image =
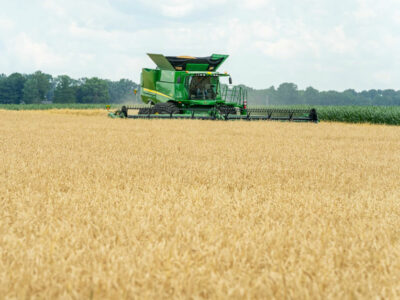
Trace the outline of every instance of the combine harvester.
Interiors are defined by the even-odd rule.
[[[317,114],[315,109],[307,110],[301,109],[253,108],[247,106],[247,91],[239,86],[230,87],[221,84],[220,78],[229,77],[229,84],[232,84],[231,76],[227,73],[216,72],[229,55],[214,54],[208,57],[172,56],[166,56],[159,54],[147,54],[157,66],[155,69],[142,68],[140,96],[145,105],[124,106],[119,110],[109,114],[110,117],[142,119],[191,119],[214,120],[273,120],[307,122],[318,122]],[[137,110],[137,114],[129,114],[133,110]]]

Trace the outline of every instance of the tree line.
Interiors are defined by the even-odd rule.
[[[14,73],[8,76],[4,74],[0,74],[0,104],[27,104],[48,102],[59,103],[112,103],[133,102],[138,101],[133,91],[138,88],[138,85],[129,79],[122,79],[118,81],[111,81],[95,77],[89,78],[74,79],[66,75],[62,75],[55,77],[40,71],[30,74],[26,74]]]
[[[243,86],[247,89],[248,94],[249,104],[256,105],[325,105],[378,105],[387,106],[400,105],[400,91],[396,91],[392,89],[381,90],[379,89],[374,89],[358,92],[352,89],[349,89],[342,92],[334,91],[319,91],[313,87],[309,87],[304,90],[299,90],[296,84],[292,83],[282,83],[277,89],[272,85],[269,89],[258,90]]]
[[[30,74],[14,73],[8,76],[0,73],[0,104],[41,103],[45,102],[62,103],[109,103],[140,102],[139,98],[134,94],[134,90],[139,88],[137,84],[128,79],[122,79],[118,81],[111,81],[95,77],[89,78],[74,79],[66,75],[54,77],[40,71]],[[380,90],[373,89],[359,92],[349,89],[342,92],[334,91],[319,91],[311,86],[300,91],[295,83],[282,83],[278,88],[273,87],[259,90],[244,86],[248,93],[248,102],[252,105],[373,105],[382,105],[387,106],[400,105],[400,92],[392,89]]]

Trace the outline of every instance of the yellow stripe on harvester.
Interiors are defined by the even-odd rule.
[[[143,88],[144,91],[160,95],[161,96],[167,97],[168,98],[172,98],[172,97],[162,93],[152,90],[145,88]]]

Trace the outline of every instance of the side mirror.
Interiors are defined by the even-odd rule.
[[[229,84],[232,84],[232,79],[233,78],[229,77]]]

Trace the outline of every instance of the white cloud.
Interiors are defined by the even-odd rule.
[[[19,63],[23,63],[32,66],[37,69],[52,66],[56,66],[62,62],[62,57],[53,52],[47,44],[43,42],[37,42],[33,40],[25,33],[22,33],[15,37],[15,39],[10,43],[9,53],[15,53],[16,59]]]
[[[376,16],[376,13],[372,8],[368,7],[364,7],[354,12],[354,16],[358,19],[362,20],[363,19],[370,19]]]
[[[348,37],[345,32],[342,26],[337,26],[325,35],[325,37],[320,37],[326,42],[328,51],[332,51],[340,54],[353,53],[356,49],[357,43],[356,39]]]
[[[43,7],[51,13],[57,16],[65,17],[66,15],[66,8],[65,3],[63,3],[51,0],[44,0],[42,3]]]
[[[392,18],[392,20],[395,24],[400,25],[400,10],[395,10],[397,11],[394,11]]]
[[[248,0],[244,1],[240,1],[240,4],[238,5],[242,5],[244,8],[249,9],[258,9],[267,7],[270,3],[270,1],[268,0]]]
[[[276,30],[273,25],[267,24],[262,21],[253,21],[250,26],[253,36],[258,39],[270,39],[275,37],[278,35]]]
[[[387,85],[393,84],[393,77],[391,72],[390,71],[382,70],[374,73],[373,72],[373,77],[379,84],[383,84],[385,86],[389,86]]]
[[[284,59],[295,57],[297,53],[298,53],[300,49],[298,45],[295,41],[288,39],[284,38],[286,39],[280,39],[274,42],[257,42],[255,43],[256,47],[262,51],[265,54],[273,58]]]
[[[142,4],[150,7],[165,16],[174,18],[185,17],[195,12],[197,13],[209,10],[217,6],[228,3],[228,0],[204,0],[200,1],[196,0],[168,0],[170,1],[156,0],[151,1],[145,0],[140,0]],[[202,18],[207,19],[207,14],[201,16]]]
[[[376,17],[378,12],[379,12],[379,8],[377,6],[377,1],[371,2],[373,1],[365,0],[357,0],[358,6],[356,10],[355,10],[353,14],[357,20],[368,20],[373,18]]]
[[[12,19],[4,17],[0,17],[0,31],[4,31],[5,32],[11,30],[15,27],[15,23]]]

